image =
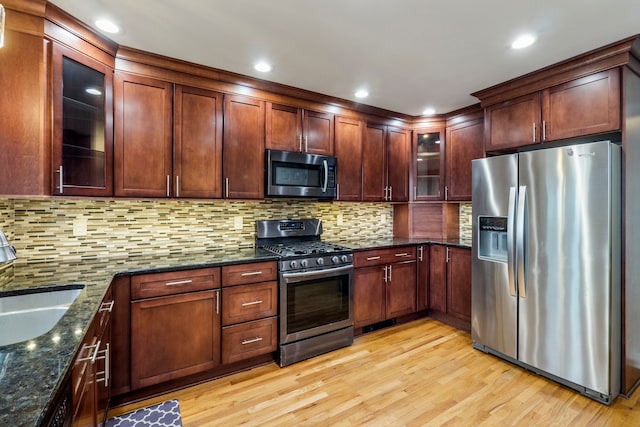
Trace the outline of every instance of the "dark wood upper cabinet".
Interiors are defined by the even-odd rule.
[[[225,180],[225,197],[241,199],[259,199],[264,197],[264,167],[265,131],[265,105],[264,101],[237,95],[225,96],[224,105],[223,175]]]
[[[174,102],[173,179],[172,181],[173,196],[178,197],[201,198],[222,198],[222,171],[223,95],[217,92],[179,85],[175,85]]]
[[[113,69],[96,60],[54,42],[52,50],[53,88],[53,107],[52,184],[52,195],[113,196]]]
[[[337,116],[335,120],[335,152],[338,162],[337,188],[338,188],[337,200],[346,201],[358,201],[362,200],[362,154],[363,122],[358,120],[351,119]]]
[[[446,161],[446,173],[445,200],[454,201],[471,201],[472,183],[471,175],[472,169],[471,160],[484,157],[483,137],[484,135],[484,124],[482,119],[472,121],[463,123],[459,125],[447,128],[446,133],[446,153],[445,157]]]
[[[375,124],[367,123],[364,134],[363,153],[363,201],[408,201],[409,179],[411,145],[411,131]]]
[[[444,192],[445,168],[445,154],[444,149],[445,145],[444,132],[444,128],[423,128],[414,130],[412,155],[413,201],[442,200]]]
[[[489,152],[511,149],[533,144],[618,130],[621,126],[620,95],[620,70],[616,68],[583,77],[536,92],[489,106],[485,109],[485,150]]]
[[[314,154],[332,155],[334,147],[334,115],[268,102],[266,102],[266,135],[265,144],[266,148],[279,150],[303,152]]]
[[[114,144],[114,180],[116,196],[168,197],[170,193],[172,166],[172,93],[173,87],[171,83],[155,79],[133,75],[116,71],[114,82],[114,129],[115,133]]]

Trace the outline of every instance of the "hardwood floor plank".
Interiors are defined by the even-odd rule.
[[[618,398],[609,408],[566,388],[495,357],[472,348],[470,335],[431,319],[421,319],[413,322],[378,331],[356,338],[354,345],[283,368],[271,364],[134,404],[112,409],[110,417],[168,399],[179,399],[184,427],[249,425],[256,426],[510,426],[550,425],[557,426],[640,426],[640,393],[636,392],[629,400]]]

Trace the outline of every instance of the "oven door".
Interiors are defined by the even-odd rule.
[[[347,327],[353,326],[353,265],[302,272],[280,272],[280,345],[319,335]]]

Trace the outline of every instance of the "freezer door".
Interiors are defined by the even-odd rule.
[[[558,377],[607,395],[611,393],[611,359],[617,352],[612,346],[612,286],[619,287],[621,283],[611,283],[620,267],[612,265],[612,253],[616,253],[616,229],[619,225],[619,211],[612,213],[612,187],[619,192],[619,176],[610,166],[619,163],[618,147],[605,142],[600,142],[521,153],[519,160],[520,211],[516,222],[522,224],[524,241],[515,251],[524,255],[518,260],[519,310],[519,333],[518,356],[520,361]]]
[[[517,342],[517,299],[515,291],[515,268],[513,256],[513,225],[517,184],[517,154],[474,160],[472,164],[472,299],[472,338],[476,347],[487,347],[512,358],[516,358]]]

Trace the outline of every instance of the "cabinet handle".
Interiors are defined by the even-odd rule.
[[[225,198],[228,198],[229,196],[229,179],[227,176],[225,179]]]
[[[96,378],[96,382],[104,382],[104,387],[108,387],[110,376],[110,360],[109,343],[106,343],[104,350],[97,352],[102,354],[101,356],[96,358],[96,360],[105,360],[105,366],[104,371],[96,372],[96,376],[103,373],[104,377],[102,378]]]
[[[339,183],[337,183],[336,186],[336,200],[339,200],[340,198],[339,193],[340,195],[339,188]]]
[[[261,337],[255,337],[257,338],[250,339],[246,339],[241,342],[242,345],[245,345],[253,343],[262,341],[264,339]]]
[[[302,152],[302,134],[300,134],[299,137],[299,152]]]
[[[177,281],[171,282],[167,282],[166,281],[165,286],[171,286],[187,284],[194,282],[190,279],[186,279],[184,280]]]
[[[535,144],[536,140],[536,123],[535,122],[533,123],[532,124],[533,133],[532,142],[534,142]]]
[[[391,282],[392,280],[392,267],[390,264],[388,267],[388,281]]]
[[[542,137],[542,141],[546,141],[546,121],[543,120],[542,123],[542,133],[543,133]]]
[[[448,186],[445,186],[445,200],[448,200]]]
[[[308,135],[305,135],[304,139],[305,141],[305,152],[308,152]]]
[[[64,166],[60,165],[57,172],[58,172],[59,176],[59,193],[62,194],[63,194],[63,167]]]
[[[392,192],[392,186],[389,186],[389,201],[392,201],[393,197]]]
[[[256,301],[244,303],[241,304],[242,307],[246,307],[249,306],[262,304],[264,302],[261,300],[256,300]]]
[[[388,186],[385,186],[384,189],[384,196],[383,198],[386,202],[388,199]]]
[[[166,196],[169,197],[170,197],[170,175],[166,175]]]
[[[414,200],[418,199],[417,198],[417,186],[414,186],[413,188],[414,192],[413,190],[414,196]]]
[[[114,306],[114,302],[113,300],[111,301],[102,303],[98,311],[99,312],[112,312],[113,306]]]
[[[220,297],[219,299],[220,293],[219,291],[215,291],[216,299],[216,314],[219,314],[220,302]]]
[[[396,252],[395,257],[405,257],[409,255],[409,254],[405,252],[406,253],[397,253]]]
[[[83,345],[82,350],[87,350],[92,349],[93,351],[89,353],[90,354],[86,357],[77,359],[78,362],[82,362],[89,361],[92,363],[95,363],[96,358],[101,341],[99,339],[96,344],[88,346],[87,345]]]
[[[388,281],[387,272],[388,268],[389,267],[385,265],[383,269],[384,271],[384,279],[385,285]]]
[[[423,261],[423,246],[419,246],[418,249],[418,257],[419,261]]]
[[[247,272],[241,273],[241,276],[244,277],[249,276],[260,275],[264,272],[260,271],[255,271],[253,272]]]
[[[367,257],[367,261],[378,260],[382,257],[379,256],[375,256],[371,257]]]
[[[181,196],[179,194],[180,190],[179,183],[179,177],[180,176],[176,175],[176,197],[177,197]]]
[[[449,249],[447,246],[446,251],[446,263],[449,263],[450,258],[449,255]]]

